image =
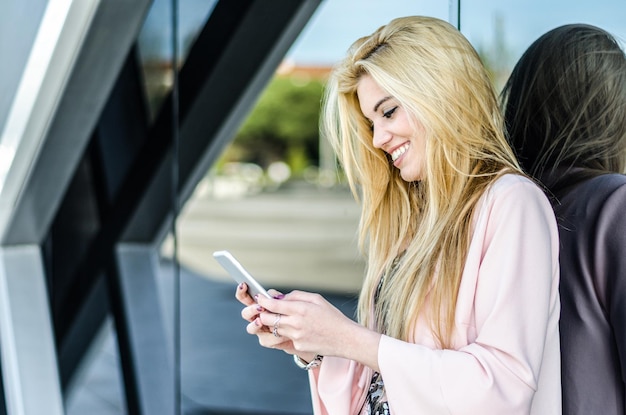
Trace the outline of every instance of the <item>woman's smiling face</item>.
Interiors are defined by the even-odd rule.
[[[403,180],[409,182],[422,180],[425,169],[425,158],[426,142],[424,129],[421,123],[417,122],[411,124],[407,113],[395,98],[382,89],[373,79],[370,75],[365,74],[360,78],[357,88],[357,95],[359,100],[361,112],[371,122],[373,137],[373,146],[384,151],[390,155],[393,165],[400,170],[400,174]]]

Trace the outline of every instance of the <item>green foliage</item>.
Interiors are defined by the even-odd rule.
[[[324,84],[317,80],[304,81],[292,78],[275,77],[269,84],[248,117],[239,130],[232,145],[240,151],[231,151],[230,154],[238,153],[239,161],[253,162],[265,167],[273,161],[282,160],[296,165],[290,165],[294,173],[298,173],[309,164],[317,162],[318,154],[318,124],[321,98]]]

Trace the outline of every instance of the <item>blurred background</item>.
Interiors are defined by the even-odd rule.
[[[2,386],[0,414],[311,414],[307,377],[283,353],[262,349],[245,330],[231,280],[210,255],[216,250],[229,249],[266,288],[317,290],[352,317],[365,265],[356,242],[359,209],[336,168],[336,160],[317,132],[320,102],[327,76],[354,40],[370,33],[397,16],[430,15],[454,23],[477,49],[499,92],[520,55],[540,34],[565,23],[587,23],[603,27],[624,42],[626,38],[626,3],[622,0],[571,1],[561,0],[150,0],[33,0],[3,2],[0,23],[0,339]]]
[[[516,62],[527,47],[541,34],[562,24],[580,22],[598,25],[622,39],[626,39],[626,25],[620,13],[626,6],[622,0],[606,0],[600,4],[574,3],[562,0],[538,1],[435,1],[396,0],[385,3],[375,0],[358,1],[329,0],[321,3],[291,47],[225,151],[200,182],[192,199],[188,203],[179,221],[180,257],[182,263],[203,274],[220,275],[221,269],[206,252],[225,246],[235,250],[245,264],[250,264],[263,281],[270,284],[287,280],[293,287],[357,291],[363,268],[354,241],[358,210],[347,196],[347,206],[332,207],[330,217],[323,213],[327,201],[308,200],[302,207],[290,196],[283,200],[280,195],[304,189],[314,189],[315,198],[347,193],[336,171],[334,157],[326,142],[319,139],[317,122],[324,83],[334,64],[341,59],[352,42],[398,16],[420,14],[448,20],[452,18],[477,49],[499,92]],[[235,202],[241,197],[258,200],[269,195],[281,203],[272,209],[279,223],[273,222],[259,210],[243,208],[253,216],[242,235],[237,235],[239,242],[231,241],[232,232],[201,232],[199,225],[213,219],[235,232],[236,226],[225,225],[225,215],[207,211],[212,207],[223,206],[223,212],[234,212],[235,206],[251,206]],[[155,33],[146,31],[146,42],[156,60],[153,67],[162,69],[158,45],[166,43],[166,33],[158,32],[163,40],[157,42]],[[279,239],[266,246],[254,236],[253,228],[265,239],[274,235]],[[163,254],[171,254],[171,240],[164,245]],[[332,220],[346,220],[342,227]],[[332,266],[328,272],[320,272],[326,266]],[[193,39],[193,30],[186,38]],[[201,220],[202,211],[208,216]],[[215,240],[206,234],[218,236]]]

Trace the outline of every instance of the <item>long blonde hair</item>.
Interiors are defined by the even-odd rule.
[[[522,173],[503,134],[503,126],[495,92],[478,56],[467,40],[450,24],[435,18],[414,16],[395,19],[369,36],[359,39],[351,46],[346,57],[334,70],[326,89],[320,130],[333,146],[355,196],[362,206],[359,233],[360,246],[367,258],[367,270],[358,305],[358,320],[372,329],[380,319],[385,322],[384,332],[393,337],[409,341],[420,313],[428,313],[434,334],[441,347],[450,347],[458,289],[470,240],[472,215],[477,202],[487,186],[505,170]],[[361,112],[356,91],[359,80],[366,73],[403,106],[414,122],[421,121],[426,133],[425,176],[418,182],[408,183],[403,180],[384,152],[374,147],[369,123]],[[373,314],[374,296],[381,277],[408,242],[406,250],[393,277],[386,280],[378,296]],[[427,296],[429,309],[425,309]]]

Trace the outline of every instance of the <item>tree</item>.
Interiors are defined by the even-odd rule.
[[[230,157],[246,162],[253,162],[265,167],[274,161],[282,160],[289,164],[294,174],[298,174],[309,165],[317,163],[319,138],[318,125],[321,98],[324,85],[320,80],[304,80],[296,78],[275,76],[260,97],[256,105],[237,133],[230,153]]]

